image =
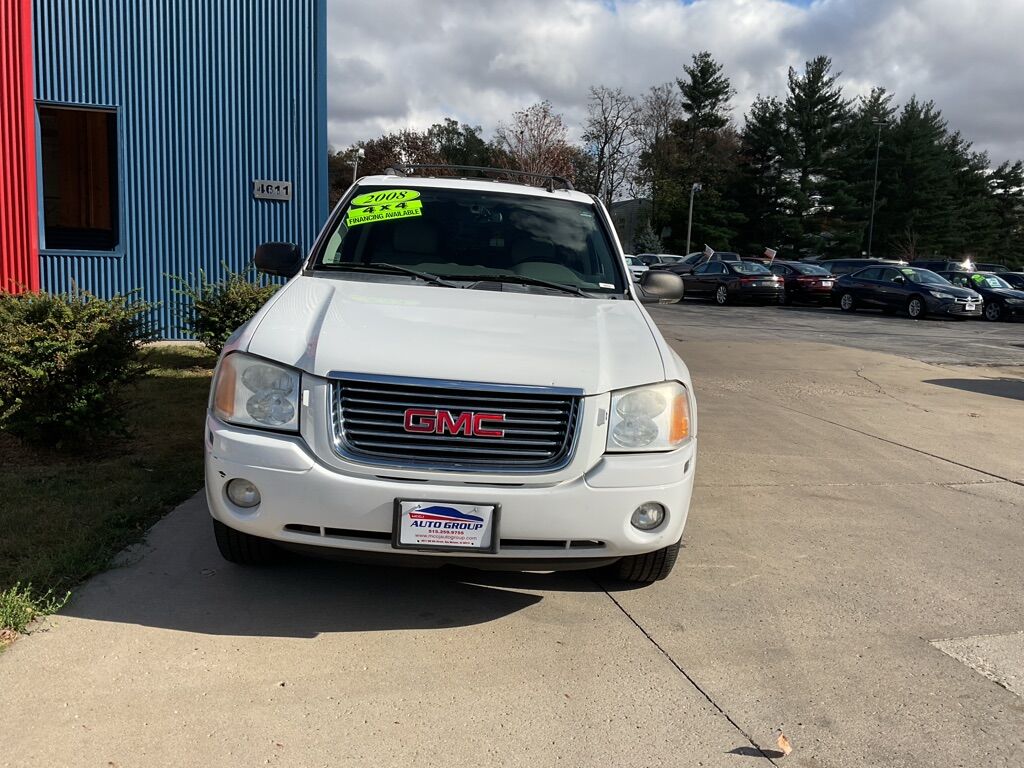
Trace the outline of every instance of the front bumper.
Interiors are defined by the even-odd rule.
[[[424,472],[400,478],[384,467],[374,470],[380,474],[366,474],[366,467],[348,469],[324,464],[313,455],[302,437],[269,433],[228,425],[208,416],[205,465],[207,499],[212,516],[228,526],[249,534],[295,546],[314,546],[402,561],[408,559],[409,549],[395,550],[391,544],[395,498],[458,503],[501,504],[498,553],[490,556],[475,552],[415,552],[416,557],[475,564],[504,562],[506,567],[524,567],[524,563],[587,563],[654,551],[680,540],[689,508],[696,462],[696,441],[693,437],[674,452],[602,456],[581,475],[545,485],[544,476],[509,476],[501,481],[456,481],[443,472]],[[242,509],[229,502],[224,487],[232,478],[244,478],[254,483],[261,492],[262,501],[255,509]],[[643,532],[630,526],[630,516],[639,504],[650,501],[662,503],[667,511],[666,520],[655,531]]]
[[[926,303],[929,313],[943,315],[959,317],[980,317],[983,313],[984,303],[980,300],[974,303],[974,309],[969,311],[966,309],[966,305],[949,299],[940,299],[933,297],[926,297]]]

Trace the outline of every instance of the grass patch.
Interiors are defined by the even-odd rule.
[[[28,624],[37,618],[50,615],[60,610],[70,596],[70,592],[65,593],[63,597],[56,597],[51,590],[39,596],[30,584],[24,587],[18,582],[10,588],[0,591],[0,646],[13,640],[18,634],[23,632]]]
[[[6,434],[0,437],[0,599],[11,604],[10,618],[0,602],[0,628],[22,631],[6,621],[34,610],[36,615],[61,607],[52,601],[86,578],[106,568],[112,556],[141,537],[155,521],[202,486],[202,438],[209,383],[216,357],[200,345],[154,344],[142,352],[151,371],[125,393],[130,405],[130,435],[81,457],[25,447]],[[38,585],[35,590],[20,584]]]

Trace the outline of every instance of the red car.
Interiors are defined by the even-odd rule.
[[[821,304],[829,303],[835,278],[828,270],[813,263],[775,260],[770,266],[771,272],[784,279],[785,289],[783,303],[799,302]]]

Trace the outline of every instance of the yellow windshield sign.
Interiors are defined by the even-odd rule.
[[[352,199],[346,217],[346,226],[351,227],[363,224],[418,216],[422,216],[422,202],[419,198],[419,191],[404,189],[387,189],[359,195]]]

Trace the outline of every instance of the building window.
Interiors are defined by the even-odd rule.
[[[117,146],[116,113],[108,110],[39,106],[42,168],[43,216],[46,249],[113,251],[119,243],[117,173]]]

